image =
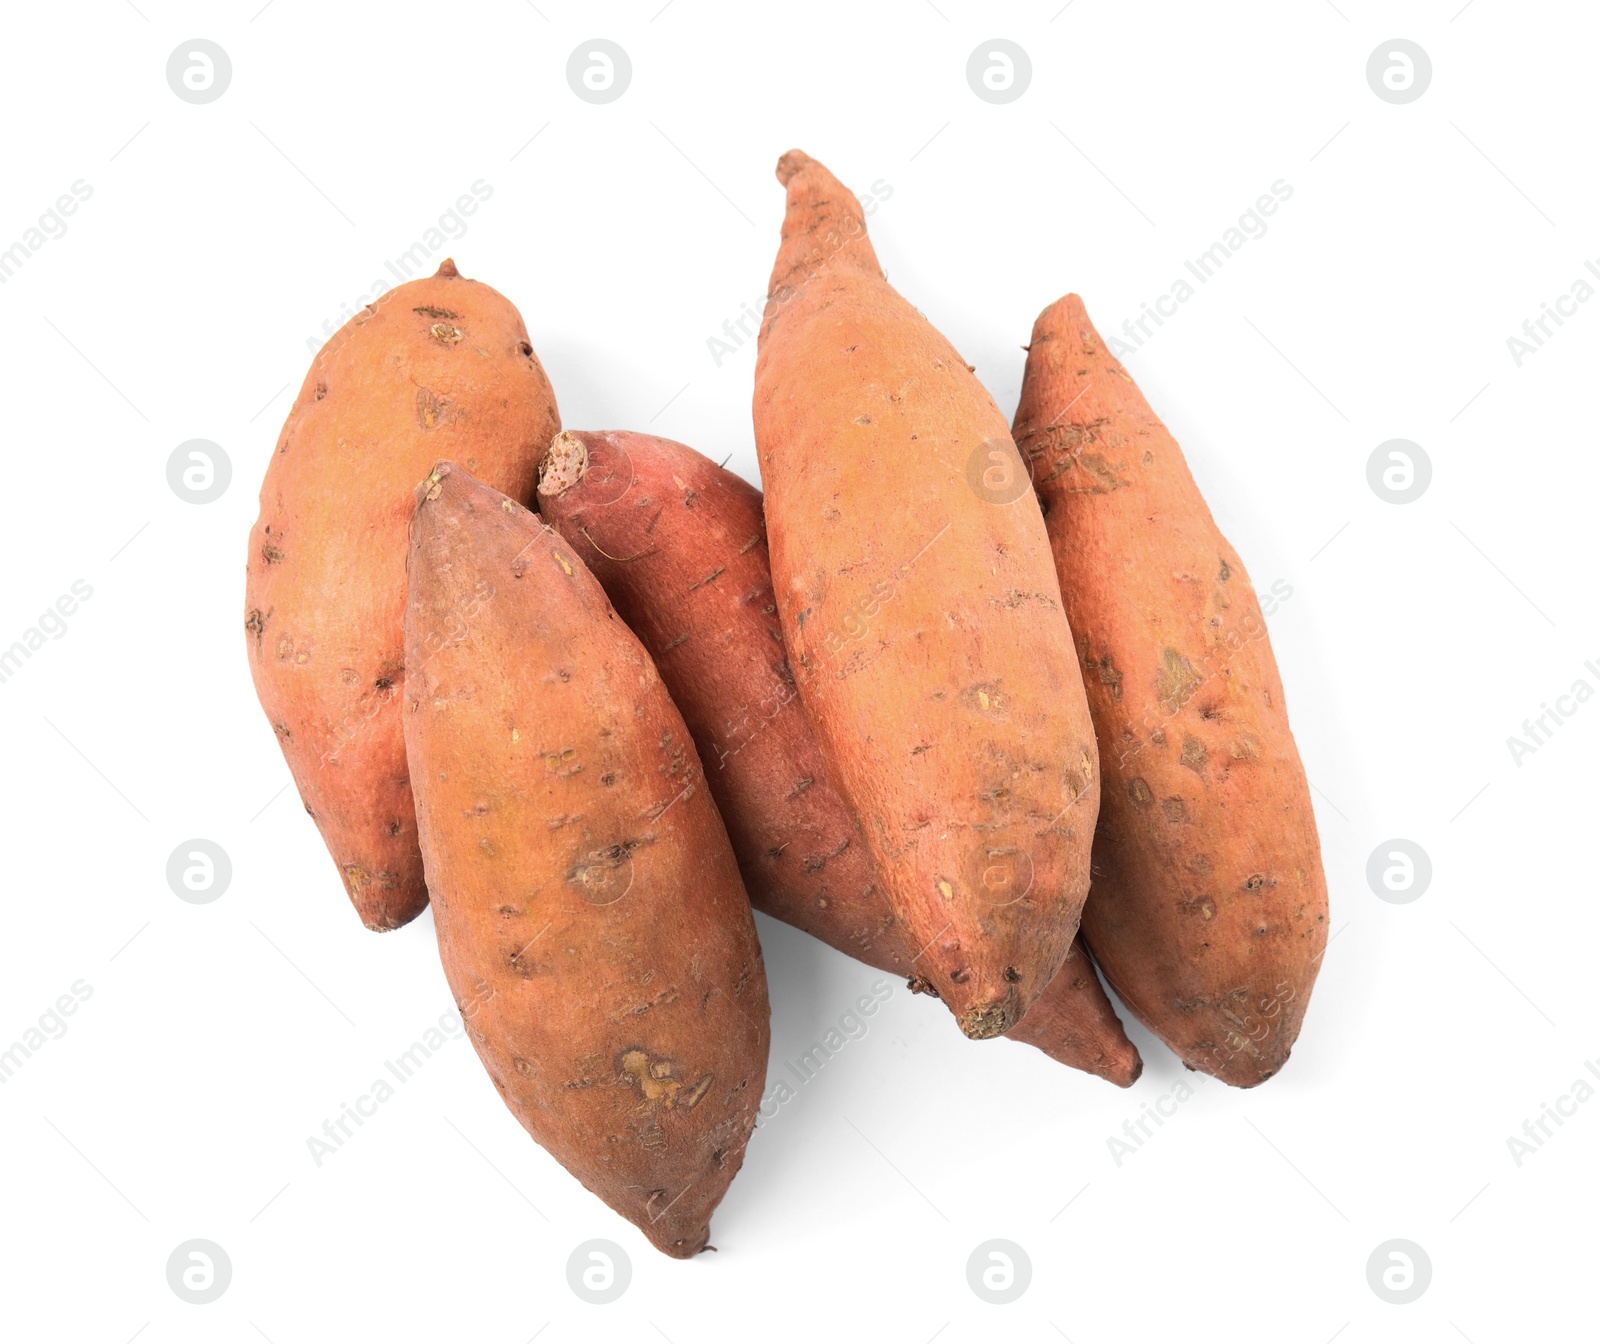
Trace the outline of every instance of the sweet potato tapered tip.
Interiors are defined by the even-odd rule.
[[[440,277],[459,277],[460,273],[452,257],[443,260],[436,273]]]
[[[776,176],[781,185],[787,186],[794,175],[815,162],[803,150],[792,149],[780,157],[776,169]]]

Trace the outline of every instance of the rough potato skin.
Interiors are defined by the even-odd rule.
[[[1127,1007],[1189,1065],[1239,1087],[1257,1085],[1281,1069],[1297,1036],[1327,940],[1327,894],[1312,806],[1260,607],[1243,564],[1217,528],[1174,439],[1100,339],[1076,294],[1045,309],[1034,326],[1015,431],[1041,497],[1098,734],[1104,786],[1084,932],[1097,962]]]
[[[1017,1022],[1055,975],[1070,949],[1089,882],[1089,855],[1098,802],[1098,757],[1042,520],[1002,415],[959,355],[884,279],[853,195],[818,163],[793,150],[778,163],[788,208],[760,336],[753,409],[779,615],[801,693],[830,774],[857,818],[892,909],[964,1033],[977,1038],[996,1037]]]
[[[571,547],[527,509],[443,462],[420,488],[408,562],[406,740],[443,967],[479,1055],[512,1113],[568,1170],[670,1256],[689,1257],[707,1246],[710,1216],[739,1168],[757,1116],[770,1040],[764,965],[738,868],[687,730],[649,658]]]
[[[462,277],[448,259],[436,275],[398,286],[356,315],[318,353],[281,433],[260,491],[260,515],[251,531],[247,559],[246,634],[252,677],[307,811],[318,826],[363,923],[380,932],[406,924],[427,904],[401,725],[406,536],[416,484],[440,457],[454,457],[495,487],[524,500],[533,489],[537,457],[560,426],[554,395],[514,305],[489,286]]]
[[[539,510],[576,550],[599,580],[619,613],[647,647],[695,740],[755,907],[872,966],[910,978],[914,988],[928,987],[877,884],[854,820],[830,781],[796,692],[775,610],[760,491],[684,444],[635,432],[564,432],[555,438],[540,467]],[[1076,942],[1067,962],[1010,1036],[1035,1045],[1060,1062],[1127,1087],[1138,1077],[1142,1063],[1102,989],[1086,953]]]

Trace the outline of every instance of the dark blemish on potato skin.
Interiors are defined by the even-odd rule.
[[[1187,658],[1175,649],[1167,648],[1162,650],[1162,666],[1157,678],[1156,690],[1159,699],[1169,713],[1176,713],[1200,684],[1201,680]]]
[[[1162,810],[1167,820],[1174,824],[1181,824],[1187,820],[1186,806],[1182,797],[1169,797],[1162,801]]]
[[[1148,806],[1152,800],[1152,794],[1145,780],[1141,777],[1135,777],[1128,782],[1127,791],[1130,799],[1135,806],[1142,808]]]
[[[725,567],[719,566],[711,571],[701,579],[690,585],[689,591],[692,592],[704,585],[710,584],[725,572]]]
[[[415,400],[415,410],[417,422],[422,429],[431,431],[447,418],[448,404],[427,387],[419,387]]]
[[[412,312],[435,319],[459,320],[459,314],[447,309],[429,305],[413,307]]]
[[[269,565],[281,562],[285,556],[284,552],[270,541],[264,541],[261,547],[260,553],[265,563]]]
[[[1181,764],[1198,774],[1204,775],[1208,753],[1206,747],[1197,737],[1190,735],[1184,738],[1180,758]]]
[[[267,619],[259,609],[254,609],[249,613],[245,626],[246,630],[255,635],[259,647],[267,624]]]

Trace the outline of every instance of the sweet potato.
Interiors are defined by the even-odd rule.
[[[770,1035],[764,966],[739,871],[688,732],[647,654],[571,547],[527,509],[443,462],[419,488],[407,567],[405,736],[417,806],[418,828],[446,976],[488,1073],[519,1122],[572,1173],[670,1256],[687,1257],[705,1248],[710,1216],[742,1162],[762,1092]]]
[[[355,316],[318,353],[277,442],[260,491],[260,515],[251,531],[247,560],[246,633],[252,676],[307,811],[316,822],[363,923],[376,930],[394,929],[416,916],[427,902],[401,727],[406,536],[415,485],[440,457],[452,456],[518,500],[530,497],[538,455],[559,428],[555,399],[515,306],[489,286],[463,278],[447,259],[436,275],[398,286]]]
[[[1096,960],[1127,1007],[1189,1065],[1241,1087],[1257,1084],[1281,1069],[1297,1036],[1327,937],[1327,894],[1311,803],[1260,607],[1243,565],[1213,520],[1177,444],[1091,325],[1080,298],[1071,294],[1045,310],[1034,325],[1014,435],[1033,467],[1099,738],[1104,786],[1091,892],[1082,924]]]
[[[883,278],[854,196],[818,163],[793,150],[777,165],[788,208],[759,341],[753,409],[777,603],[798,686],[830,775],[854,813],[904,936],[967,1036],[986,1039],[1011,1029],[1056,974],[1071,947],[1089,880],[1089,854],[1098,801],[1098,757],[1043,523],[1003,416],[957,352]]]
[[[565,432],[557,436],[540,467],[540,512],[578,552],[650,653],[694,737],[754,906],[879,969],[910,976],[915,987],[928,987],[877,884],[854,820],[831,784],[795,689],[775,614],[760,491],[683,444],[642,434]],[[1078,944],[1067,962],[1010,1036],[1036,1045],[1051,1057],[1125,1087],[1137,1079],[1141,1063]]]

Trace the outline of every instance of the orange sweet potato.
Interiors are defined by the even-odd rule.
[[[1240,1087],[1257,1084],[1281,1069],[1296,1038],[1327,939],[1327,896],[1313,811],[1262,614],[1244,566],[1213,520],[1177,444],[1092,327],[1079,297],[1070,295],[1043,311],[1033,329],[1014,437],[1032,463],[1098,733],[1104,789],[1094,852],[1094,882],[1082,923],[1094,957],[1127,1007],[1190,1065]]]
[[[616,608],[649,650],[694,737],[754,906],[879,969],[912,977],[913,986],[931,988],[878,886],[854,820],[830,781],[796,691],[775,613],[760,491],[683,444],[642,434],[569,432],[558,434],[540,467],[539,508],[597,576]],[[1009,1036],[1036,1045],[1052,1058],[1124,1086],[1132,1085],[1142,1066],[1081,947],[1076,943],[1067,963]]]
[[[528,510],[445,462],[419,488],[407,567],[405,735],[423,853],[444,969],[480,1058],[513,1114],[567,1169],[669,1255],[685,1258],[705,1248],[710,1216],[740,1166],[760,1101],[770,1039],[764,966],[739,871],[688,732],[644,648],[618,617],[575,551]]]
[[[452,453],[501,489],[527,499],[539,453],[559,426],[554,397],[516,308],[489,286],[464,278],[448,260],[436,275],[399,286],[357,313],[318,351],[270,460],[245,562],[245,634],[255,686],[307,811],[317,824],[363,924],[380,931],[404,925],[427,905],[400,722],[406,531],[411,515],[411,490],[440,456]]]
[[[400,723],[406,534],[415,484],[440,457],[454,456],[489,483],[521,500],[530,497],[538,455],[560,425],[554,395],[515,307],[491,287],[462,277],[448,259],[434,276],[398,286],[355,316],[317,353],[265,474],[247,556],[246,631],[252,676],[307,811],[318,826],[363,923],[376,930],[394,929],[415,917],[427,903]]]
[[[793,150],[778,163],[788,208],[759,341],[753,409],[777,603],[799,690],[831,777],[852,808],[903,934],[967,1036],[986,1039],[1011,1029],[1056,974],[1071,947],[1089,880],[1088,860],[1098,802],[1098,755],[1042,519],[1002,414],[954,349],[883,277],[854,196],[818,163]]]

